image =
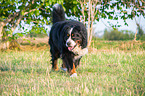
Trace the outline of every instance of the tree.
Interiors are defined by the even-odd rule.
[[[118,0],[114,1],[108,0],[64,0],[16,0],[18,1],[12,0],[1,0],[0,3],[0,34],[2,34],[2,31],[5,32],[3,30],[8,29],[10,31],[8,36],[12,36],[12,33],[22,20],[26,22],[25,23],[29,24],[32,22],[40,27],[44,27],[39,25],[48,24],[50,24],[50,18],[48,21],[48,17],[51,18],[51,16],[52,6],[56,3],[63,5],[65,9],[66,13],[68,17],[73,16],[74,16],[84,23],[87,27],[88,31],[88,45],[90,45],[92,37],[93,25],[93,24],[100,20],[100,18],[118,20],[118,16],[119,17],[124,20],[125,23],[123,24],[127,25],[126,20],[128,18],[129,18],[133,19],[135,15],[136,16],[143,15],[144,17],[145,2],[142,0]],[[130,13],[125,10],[129,8],[131,8],[132,9]],[[120,26],[118,25],[111,25],[113,28],[118,27]],[[118,10],[120,15],[114,13]],[[126,9],[123,8],[126,7]]]
[[[19,6],[17,5],[20,4],[20,2],[15,2],[14,0],[10,1],[12,0],[4,1],[4,0],[0,2],[0,17],[1,15],[0,20],[0,33],[1,35],[4,27],[11,29],[12,33],[13,32],[20,22],[24,16],[31,12],[37,10],[33,8],[29,9],[31,8],[28,6],[24,6],[26,5],[24,4],[29,1],[24,2],[24,3],[22,2],[23,3]],[[34,1],[30,2],[33,4],[34,4]],[[17,6],[19,7],[17,8],[16,6]]]
[[[63,1],[64,0],[58,0],[60,1],[56,0],[15,0],[17,1],[13,0],[1,0],[0,3],[0,34],[2,34],[2,31],[4,27],[8,28],[9,29],[13,32],[18,25],[20,24],[21,20],[22,20],[26,21],[24,22],[30,24],[30,22],[33,22],[34,24],[38,24],[42,23],[43,26],[43,24],[47,24],[50,22],[47,19],[47,17],[50,17],[51,13],[51,9],[53,4],[57,3],[61,3],[62,5]]]
[[[101,18],[108,19],[118,20],[119,17],[124,20],[124,25],[128,25],[126,21],[127,18],[129,18],[133,19],[135,15],[136,16],[145,15],[144,13],[145,5],[144,7],[145,3],[143,0],[117,0],[113,1],[109,0],[73,0],[69,1],[67,0],[63,0],[65,1],[64,5],[66,8],[66,12],[68,16],[72,15],[77,17],[78,19],[79,20],[83,22],[83,23],[87,25],[88,33],[88,46],[90,45],[92,37],[92,30],[93,24],[100,20]],[[115,27],[120,27],[120,25],[114,25],[110,24],[113,29],[117,28]],[[127,11],[127,9],[132,9],[131,12]],[[116,14],[116,11],[119,10],[119,14]],[[70,11],[71,9],[71,13]]]
[[[95,0],[90,0],[88,1],[88,7],[89,5],[88,10],[88,25],[87,23],[88,27],[87,25],[88,31],[88,46],[90,46],[92,38],[93,30],[93,22],[96,20],[94,19],[98,19],[98,17],[95,18],[96,12],[97,14],[98,9],[96,9],[96,7],[94,6],[96,6],[98,2],[93,1]],[[87,3],[86,4],[85,0],[84,1],[83,3],[81,0],[77,0],[81,5],[82,11],[81,12],[83,16],[83,18],[82,18],[85,25],[86,18],[85,17],[85,12],[84,7],[86,9],[87,6],[85,6]]]
[[[135,21],[137,26],[136,32],[134,36],[134,41],[136,41],[136,36],[137,36],[137,33],[140,27],[139,23],[137,22],[137,20],[136,20],[136,16],[139,17],[140,15],[143,15],[144,16],[145,14],[144,10],[145,10],[145,1],[144,0],[132,0],[132,1],[130,0],[130,1],[126,1],[126,0],[123,1],[127,4],[124,4],[126,6],[126,8],[133,8],[131,9],[131,13],[128,15],[129,18],[131,18],[131,19],[135,19]],[[127,13],[126,13],[127,14]],[[145,18],[145,17],[144,18]]]
[[[2,37],[4,41],[8,40],[9,39],[5,37],[13,37],[12,33],[16,28],[19,24],[21,28],[22,26],[20,24],[22,20],[26,22],[25,23],[29,24],[33,22],[33,24],[39,25],[37,26],[40,27],[44,27],[40,25],[51,23],[47,19],[47,17],[50,17],[51,10],[53,3],[63,3],[63,0],[58,1],[56,0],[15,0],[0,0],[0,37],[2,34]],[[9,31],[7,34],[5,30],[7,30]]]

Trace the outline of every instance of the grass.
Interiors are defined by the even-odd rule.
[[[54,96],[72,96],[76,95],[85,96],[109,96],[132,95],[145,96],[145,51],[143,50],[125,51],[121,51],[110,49],[112,50],[106,51],[98,50],[94,52],[91,52],[83,57],[80,65],[77,69],[78,77],[74,78],[70,78],[68,73],[61,72],[51,72],[50,57],[49,49],[43,49],[45,50],[14,51],[0,51],[0,95],[5,96],[18,95],[23,96],[21,95],[27,96],[31,95],[31,96],[35,95]],[[61,60],[59,60],[59,68],[61,65]]]
[[[101,50],[99,49],[106,49],[104,50],[112,49],[126,51],[134,50],[138,50],[142,49],[145,50],[145,41],[135,41],[137,42],[133,41],[111,41],[97,40],[92,40],[91,47]]]

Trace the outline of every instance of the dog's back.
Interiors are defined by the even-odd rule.
[[[62,6],[58,4],[56,4],[53,6],[52,19],[53,24],[57,23],[55,22],[65,21],[65,14],[64,10]]]

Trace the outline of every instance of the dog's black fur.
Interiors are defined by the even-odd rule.
[[[58,58],[62,58],[64,65],[70,73],[71,76],[74,72],[71,73],[71,70],[75,69],[73,68],[74,64],[76,69],[77,65],[79,65],[80,60],[84,54],[85,55],[87,52],[87,32],[85,26],[81,22],[75,21],[71,21],[65,20],[65,14],[63,9],[61,5],[58,4],[54,5],[52,15],[53,25],[50,32],[49,37],[50,50],[52,58],[52,69],[57,70],[57,60]],[[74,43],[75,45],[75,46],[73,45]],[[85,51],[82,50],[85,49]],[[73,43],[72,45],[70,44]]]

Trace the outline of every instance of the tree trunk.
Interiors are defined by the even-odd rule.
[[[8,33],[3,30],[2,35],[2,41],[7,41],[8,39]]]
[[[138,29],[137,27],[136,31],[134,41],[136,41],[136,37]]]
[[[0,38],[3,37],[3,35],[7,35],[7,33],[2,34],[2,33],[4,26],[6,26],[7,23],[11,24],[11,20],[13,20],[14,21],[16,19],[16,21],[13,26],[13,24],[11,30],[13,32],[19,24],[22,19],[24,15],[28,14],[29,13],[36,10],[36,9],[29,10],[28,12],[24,12],[24,14],[23,15],[21,15],[21,12],[19,12],[18,13],[16,12],[13,15],[11,14],[8,16],[8,18],[3,21],[0,22]],[[5,49],[5,48],[9,48],[10,43],[12,43],[12,45],[16,44],[16,43],[13,43],[13,41],[17,42],[15,40],[12,41],[12,42],[10,42],[9,41],[7,42],[7,41],[6,42],[3,42],[4,44],[2,44],[0,45],[0,49],[3,48]],[[34,3],[34,0],[32,1],[32,4]],[[3,40],[5,40],[5,36],[4,36]],[[18,18],[15,17],[20,16]],[[21,10],[22,12],[23,10]],[[3,47],[2,45],[4,45]],[[17,44],[18,45],[19,43]],[[6,47],[5,47],[6,44]],[[8,42],[9,42],[9,43]],[[8,44],[7,44],[8,43]]]
[[[137,27],[135,35],[134,41],[136,41],[137,31],[138,33],[139,24],[136,19],[135,17],[135,20]]]
[[[2,38],[3,34],[2,33],[4,25],[5,26],[3,22],[0,22],[0,38]]]
[[[18,41],[14,40],[8,41],[8,33],[3,30],[3,28],[6,24],[8,22],[5,23],[1,22],[0,30],[0,34],[2,39],[2,43],[0,47],[0,49],[6,49],[16,47],[20,48],[20,47],[19,43],[14,43]],[[13,26],[11,29],[12,33],[14,31],[19,24],[20,22],[23,17],[24,16],[20,15],[17,20],[15,24],[11,26]]]
[[[90,13],[91,9],[91,0],[89,0],[89,5],[88,18],[88,30],[87,28],[88,32],[88,45],[89,47],[91,42],[90,41],[91,30],[90,29],[90,21],[91,17],[90,19],[91,11]]]
[[[91,44],[92,40],[92,36],[93,34],[92,35],[93,31],[93,24],[95,17],[96,14],[98,9],[95,9],[97,8],[92,6],[96,6],[98,2],[98,0],[94,1],[95,0],[87,0],[89,1],[85,0],[76,0],[81,4],[81,8],[82,10],[81,11],[82,15],[81,22],[82,20],[84,24],[87,25],[88,40],[88,46],[87,44],[88,48]],[[84,14],[86,10],[84,9],[88,9],[88,21],[85,19],[85,14]],[[88,6],[85,5],[85,3],[86,5],[88,1]],[[87,21],[87,24],[85,24],[86,22]]]

